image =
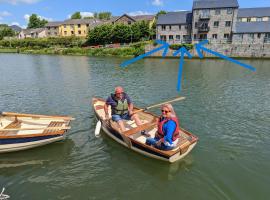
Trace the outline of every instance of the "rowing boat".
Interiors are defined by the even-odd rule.
[[[10,152],[23,150],[32,148],[40,146],[54,142],[62,140],[65,138],[65,134],[69,128],[70,121],[74,119],[68,116],[54,116],[42,115],[26,114],[18,113],[4,112],[0,114],[0,153]]]
[[[186,156],[194,148],[198,141],[198,137],[180,127],[180,135],[179,142],[173,150],[167,151],[160,150],[154,147],[145,144],[147,137],[139,133],[143,130],[147,130],[147,133],[153,138],[157,130],[157,124],[158,116],[152,113],[144,111],[142,112],[137,112],[137,113],[143,124],[139,126],[136,125],[134,121],[128,121],[124,120],[124,124],[126,128],[126,132],[121,132],[118,126],[118,124],[110,119],[108,120],[105,119],[105,114],[104,109],[105,100],[101,98],[94,97],[92,100],[92,104],[97,120],[101,121],[102,129],[106,134],[117,142],[130,149],[149,157],[169,162],[171,163],[180,160]],[[134,112],[141,109],[137,107],[134,107]]]

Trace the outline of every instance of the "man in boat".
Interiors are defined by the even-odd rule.
[[[162,114],[159,118],[157,126],[158,129],[154,138],[147,138],[146,143],[148,145],[152,145],[157,148],[163,150],[171,150],[177,146],[179,139],[179,122],[177,117],[171,104],[165,104],[161,106],[161,110]]]
[[[119,126],[122,132],[126,131],[123,120],[134,120],[137,126],[143,125],[137,114],[133,114],[133,104],[129,96],[125,93],[123,87],[119,86],[115,88],[115,92],[108,97],[104,106],[105,115],[106,119],[110,119],[109,118],[108,106],[111,106],[111,112],[112,120],[118,123]],[[145,134],[145,130],[140,133]]]

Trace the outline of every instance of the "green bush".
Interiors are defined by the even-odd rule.
[[[169,48],[173,50],[177,50],[181,48],[182,47],[184,47],[188,50],[193,49],[193,44],[172,44],[172,46],[171,44]]]

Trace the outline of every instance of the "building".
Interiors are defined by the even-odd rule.
[[[249,8],[239,9],[238,14],[238,16],[235,29],[233,32],[233,42],[236,43],[250,44],[251,43],[270,43],[270,8],[264,7],[266,8]]]
[[[156,38],[160,40],[168,41],[170,44],[177,43],[190,43],[191,41],[191,37],[192,17],[192,12],[190,11],[184,11],[180,12],[170,12],[166,14],[162,15],[159,16],[157,22],[157,33]]]
[[[47,37],[56,37],[60,36],[60,32],[59,28],[62,23],[63,22],[49,22],[45,25],[46,33]]]
[[[103,23],[104,22],[98,19],[68,19],[61,23],[59,27],[59,35],[63,37],[70,36],[86,37],[90,28],[94,28],[94,27]]]
[[[37,28],[35,29],[22,29],[18,36],[19,39],[32,38],[42,38],[46,37],[46,32],[45,28]]]
[[[192,35],[193,41],[207,39],[216,40],[217,42],[226,41],[232,41],[232,32],[234,27],[234,23],[237,19],[237,14],[239,5],[237,0],[225,0],[227,1],[219,0],[194,0],[193,4],[193,8],[192,13],[193,11],[192,28]]]
[[[205,39],[207,39],[212,43],[263,43],[270,42],[270,8],[249,8],[239,9],[239,5],[237,0],[194,0],[193,3],[192,11],[172,12],[159,16],[157,22],[157,39],[165,40],[169,43],[186,43],[191,42],[195,43]]]
[[[152,26],[155,21],[155,15],[143,15],[131,16],[127,14],[123,14],[122,16],[117,16],[113,17],[110,19],[110,23],[115,24],[123,24],[130,25],[136,22],[143,21],[144,21],[148,22],[150,27],[152,27]]]

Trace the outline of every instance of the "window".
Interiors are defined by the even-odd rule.
[[[89,24],[86,24],[87,27],[89,27]]]
[[[166,30],[166,26],[164,25],[162,25],[162,31],[165,31]]]
[[[64,35],[67,35],[67,31],[64,31]]]
[[[50,30],[50,27],[48,27],[48,30]]]
[[[169,26],[169,30],[171,30],[171,28],[173,27]]]
[[[226,21],[225,24],[226,27],[230,27],[231,25],[231,21]]]
[[[128,25],[132,24],[131,23],[131,21],[128,21]]]
[[[161,40],[166,41],[166,35],[161,35],[160,38]]]
[[[224,34],[224,39],[229,39],[230,35],[231,34]]]
[[[219,27],[219,21],[215,21],[214,23],[214,27]]]
[[[217,34],[213,34],[212,37],[213,39],[217,39]]]
[[[184,35],[183,38],[186,42],[187,41],[190,39],[189,36],[190,35]]]
[[[66,28],[66,25],[64,25],[64,28]]]
[[[199,14],[199,10],[197,10],[195,12],[197,16]]]
[[[220,15],[221,11],[220,9],[216,9],[215,11],[215,15]]]
[[[81,24],[78,24],[78,28],[82,27],[81,26]]]
[[[188,26],[186,24],[185,27],[186,31],[188,28]]]
[[[181,30],[181,25],[179,25],[179,30]]]
[[[81,31],[79,29],[78,34],[81,35]]]
[[[227,14],[232,14],[233,13],[233,9],[232,8],[228,8],[227,10]]]
[[[181,39],[180,35],[176,35],[176,40],[180,40]]]
[[[247,22],[251,22],[251,18],[247,18]]]
[[[261,33],[258,33],[257,36],[258,39],[262,38],[261,37]]]
[[[54,30],[58,29],[56,28],[58,27],[54,27]]]
[[[194,35],[194,39],[197,39],[197,35],[195,33]]]
[[[169,35],[169,40],[173,40],[173,35]]]
[[[198,28],[198,22],[195,22],[195,28]]]
[[[49,33],[48,31],[48,35],[51,35],[50,31]]]
[[[71,31],[72,36],[74,33],[74,31]]]
[[[55,35],[57,35],[57,32],[54,32]]]
[[[256,21],[261,22],[262,21],[262,17],[260,17],[256,19],[258,20]]]

